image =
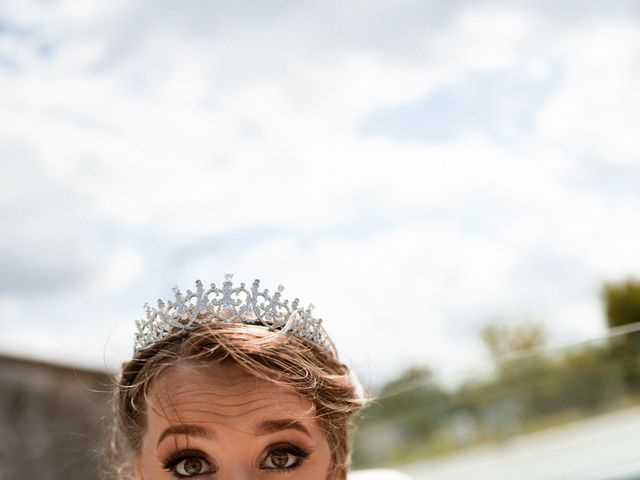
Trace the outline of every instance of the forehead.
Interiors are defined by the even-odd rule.
[[[186,364],[170,367],[151,387],[148,406],[149,427],[153,423],[210,423],[228,425],[237,428],[257,422],[265,418],[295,418],[315,423],[315,410],[311,401],[290,390],[251,375],[232,363],[205,365]]]

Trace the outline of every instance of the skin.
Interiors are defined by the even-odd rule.
[[[201,366],[185,364],[170,368],[152,387],[147,404],[148,425],[136,463],[136,480],[160,480],[180,478],[194,478],[198,480],[255,480],[284,479],[327,480],[331,461],[330,448],[325,434],[315,418],[313,405],[309,400],[276,385],[253,377],[232,364]],[[164,469],[166,461],[177,457],[171,472]],[[193,426],[189,432],[184,426]]]

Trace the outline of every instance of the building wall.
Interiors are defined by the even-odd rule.
[[[113,382],[107,373],[72,368],[23,359],[0,356],[0,479],[77,480],[101,479],[103,451],[111,416],[110,392]]]

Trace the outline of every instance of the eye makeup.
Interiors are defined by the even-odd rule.
[[[176,478],[190,478],[215,473],[216,469],[214,464],[208,458],[206,454],[199,450],[186,449],[184,450],[179,450],[173,454],[162,460],[162,465],[163,469],[171,473]],[[205,470],[192,475],[186,475],[178,473],[178,468],[183,461],[196,459],[207,465]]]
[[[268,446],[264,455],[263,460],[260,465],[260,469],[284,472],[299,468],[309,456],[312,451],[299,446],[292,442],[280,442]],[[284,459],[284,465],[277,465],[283,463]]]
[[[268,445],[262,454],[259,469],[268,473],[272,472],[285,474],[301,467],[312,452],[311,448],[300,446],[298,442],[286,441],[282,441]],[[176,479],[193,478],[215,474],[218,469],[205,453],[196,449],[181,449],[161,459],[162,468],[167,471]],[[186,461],[190,461],[201,462],[202,470],[189,474],[180,473],[182,469],[186,473]]]

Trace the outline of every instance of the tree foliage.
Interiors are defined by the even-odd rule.
[[[501,359],[510,354],[521,352],[528,352],[544,346],[546,342],[546,334],[543,324],[532,322],[523,322],[516,324],[509,325],[496,323],[494,322],[484,327],[481,332],[481,337],[488,349],[495,358]]]
[[[633,279],[629,279],[625,281],[614,283],[606,283],[602,290],[602,297],[605,309],[608,328],[614,328],[638,322],[640,322],[640,281]]]
[[[378,398],[362,417],[356,439],[355,462],[360,466],[379,466],[389,462],[401,462],[439,454],[471,444],[504,440],[514,435],[543,428],[611,408],[633,397],[634,392],[640,391],[640,332],[622,332],[614,337],[563,349],[545,350],[547,336],[543,323],[531,321],[494,322],[481,329],[480,337],[495,360],[495,370],[490,374],[473,375],[460,382],[444,383],[426,367],[410,367],[383,387]],[[619,284],[606,284],[602,289],[609,327],[615,327],[640,321],[640,282],[630,280]]]
[[[622,327],[640,322],[640,281],[633,279],[627,279],[626,281],[614,283],[606,283],[602,290],[602,297],[608,328]],[[630,391],[640,391],[640,331],[635,331],[621,337],[611,338],[610,354],[623,364],[626,383]]]

